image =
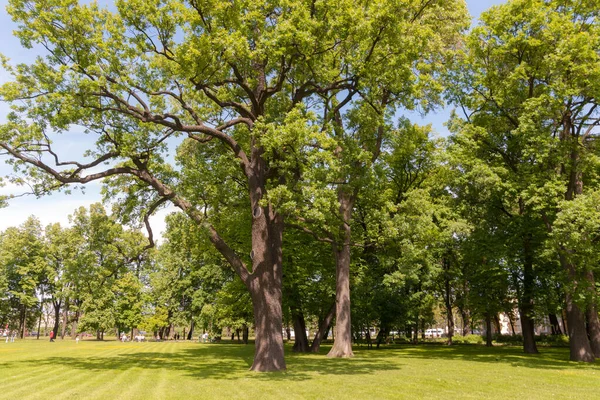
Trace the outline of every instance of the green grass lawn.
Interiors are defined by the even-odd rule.
[[[568,348],[542,348],[539,356],[525,356],[518,347],[445,346],[400,346],[378,350],[355,349],[355,359],[326,359],[326,346],[320,355],[293,354],[287,347],[287,372],[264,374],[249,372],[254,347],[227,343],[217,344],[183,343],[132,343],[84,341],[77,344],[73,341],[24,340],[6,344],[0,341],[0,399],[211,399],[215,398],[234,399],[404,399],[426,398],[455,399],[600,399],[600,361],[593,366],[568,362]]]

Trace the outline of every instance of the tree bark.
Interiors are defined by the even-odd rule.
[[[570,341],[570,361],[595,362],[595,357],[587,333],[585,323],[585,315],[573,299],[571,294],[567,289],[566,300],[566,307],[567,319]],[[582,173],[579,169],[579,143],[578,138],[571,135],[571,130],[572,122],[570,113],[564,119],[564,128],[561,134],[561,141],[569,141],[571,146],[569,180],[565,195],[565,199],[570,201],[583,192],[583,184]],[[577,290],[579,277],[578,276],[576,266],[572,261],[568,259],[563,248],[558,248],[559,257],[562,267],[566,270],[575,290]]]
[[[293,349],[294,352],[303,352],[301,353],[309,352],[309,346],[308,339],[306,333],[306,328],[304,316],[302,312],[294,307],[291,312],[292,316],[293,323],[295,335]]]
[[[450,261],[445,257],[443,261],[444,271],[444,278],[445,294],[444,298],[445,302],[446,314],[448,331],[447,336],[447,345],[452,345],[452,342],[454,334],[454,319],[452,305],[452,301],[450,279]]]
[[[280,371],[286,369],[284,355],[283,336],[282,332],[283,326],[282,320],[281,289],[281,285],[274,284],[275,278],[267,271],[259,282],[263,283],[272,282],[265,285],[272,290],[262,290],[262,285],[258,285],[258,279],[253,280],[256,284],[250,286],[255,319],[255,354],[253,364],[250,370],[262,372]]]
[[[467,336],[470,332],[470,323],[469,319],[470,319],[468,311],[464,308],[461,312],[462,326],[462,337]]]
[[[190,329],[187,335],[187,340],[193,340],[194,324],[195,326],[194,321],[192,317],[191,326],[190,324]]]
[[[53,334],[53,338],[56,339],[58,338],[58,332],[60,321],[60,312],[62,301],[62,300],[57,302],[57,301],[53,299],[54,311],[54,319]]]
[[[486,346],[490,348],[493,344],[492,343],[492,317],[490,312],[489,312],[487,313],[486,314],[485,320],[486,326]]]
[[[63,310],[63,323],[61,333],[61,340],[64,340],[66,333],[68,321],[69,303],[68,298],[65,302],[65,306]]]
[[[352,344],[351,314],[350,291],[350,252],[351,230],[350,224],[354,202],[354,198],[342,188],[338,193],[339,211],[343,221],[340,227],[340,231],[342,235],[342,243],[333,245],[336,265],[336,312],[335,335],[334,344],[327,356],[329,357],[342,358],[353,357]]]
[[[585,324],[585,316],[578,305],[574,301],[571,294],[568,290],[565,297],[567,321],[569,335],[570,361],[589,362],[594,362],[595,359],[588,336]],[[568,274],[570,279],[574,283],[574,287],[577,288],[577,278],[575,266],[567,260],[565,255],[559,252],[559,256],[561,264]]]
[[[557,317],[555,313],[551,313],[548,315],[551,328],[551,334],[554,335],[562,335],[562,331]]]
[[[324,319],[320,323],[317,332],[311,346],[311,352],[315,353],[319,352],[322,341],[326,339],[328,332],[332,322],[335,315],[336,307],[336,302],[334,302],[330,308],[327,314]]]
[[[74,340],[75,339],[78,333],[77,332],[79,316],[79,311],[76,311],[75,314],[74,318],[72,322],[71,332],[71,336]]]
[[[595,302],[590,303],[586,309],[587,327],[587,332],[589,337],[590,345],[595,357],[600,358],[600,321],[598,317],[598,313],[597,308]]]
[[[243,325],[242,332],[242,340],[243,344],[247,345],[248,344],[249,336],[249,328],[247,325]]]
[[[523,343],[523,349],[526,354],[538,354],[538,350],[535,342],[534,331],[535,323],[533,317],[533,290],[534,282],[533,261],[533,257],[531,245],[531,239],[528,234],[523,240],[523,250],[524,254],[523,267],[523,290],[519,305],[519,309],[522,327]]]
[[[567,321],[570,340],[569,339],[570,351],[570,361],[587,362],[594,362],[595,358],[586,331],[584,314],[573,300],[571,294],[566,294],[566,305]]]

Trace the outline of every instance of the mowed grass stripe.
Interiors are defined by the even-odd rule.
[[[42,373],[38,374],[34,374],[29,378],[18,382],[18,385],[14,385],[14,387],[5,389],[2,390],[2,395],[8,398],[25,398],[26,394],[30,396],[35,394],[34,398],[42,398],[37,396],[45,387],[52,386],[54,382],[59,382],[63,379],[67,379],[72,372],[72,371],[66,368],[61,369],[55,368],[49,368],[46,365],[46,370]]]
[[[32,366],[27,364],[24,365],[15,363],[13,368],[6,369],[2,374],[3,378],[0,382],[0,392],[3,395],[9,394],[13,390],[18,390],[25,386],[29,386],[31,382],[37,385],[40,380],[44,380],[47,376],[51,376],[57,372],[51,369],[45,364],[36,366]]]
[[[600,392],[600,362],[595,365],[568,363],[568,349],[542,349],[539,356],[525,356],[518,347],[487,348],[476,346],[397,346],[374,350],[356,349],[356,357],[351,360],[326,359],[327,345],[321,354],[293,354],[289,345],[286,350],[288,369],[285,373],[261,374],[248,371],[253,347],[227,343],[210,344],[161,342],[157,343],[82,342],[77,345],[69,341],[53,343],[29,340],[19,344],[13,351],[0,354],[0,398],[38,399],[43,398],[84,399],[177,399],[210,398],[221,399],[258,397],[262,399],[322,399],[375,398],[382,399],[444,398],[529,399],[562,398],[597,399]]]
[[[2,394],[12,397],[15,396],[19,397],[23,393],[30,392],[40,396],[47,392],[51,398],[57,393],[56,387],[61,386],[62,382],[67,381],[71,381],[71,376],[89,375],[90,371],[85,371],[80,368],[73,369],[74,362],[79,363],[85,360],[95,359],[102,360],[96,356],[81,358],[77,350],[83,350],[73,348],[70,343],[63,343],[56,342],[56,344],[49,344],[50,347],[45,348],[41,355],[47,357],[32,358],[26,362],[33,365],[40,364],[42,365],[32,368],[22,368],[23,371],[28,371],[26,379],[19,379],[8,387],[3,387]],[[110,359],[118,354],[118,349],[107,351],[104,349],[98,352],[95,347],[90,347],[87,353],[92,354],[102,354],[102,358]],[[32,354],[26,354],[25,357],[32,357]]]

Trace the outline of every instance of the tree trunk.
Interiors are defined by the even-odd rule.
[[[462,337],[467,336],[470,332],[469,314],[467,310],[463,309],[461,312],[462,326]]]
[[[444,296],[446,312],[447,324],[448,331],[447,336],[447,345],[452,345],[452,341],[454,334],[454,319],[452,305],[452,301],[450,279],[450,261],[444,258],[443,263],[445,271],[444,275],[445,291],[445,296]]]
[[[570,361],[589,362],[594,362],[595,359],[588,336],[585,324],[585,316],[579,307],[572,298],[572,294],[567,291],[565,298],[568,331],[569,335]],[[577,278],[575,266],[567,260],[565,255],[559,252],[559,256],[561,264],[568,274],[576,289],[577,286]]]
[[[41,325],[42,318],[43,312],[43,310],[41,310],[39,319],[38,323],[38,327],[36,337],[37,340],[39,340]]]
[[[595,358],[586,331],[584,315],[572,299],[571,294],[566,294],[566,305],[567,321],[570,340],[569,339],[570,351],[570,361],[589,362],[594,362]]]
[[[388,335],[388,330],[386,327],[382,326],[381,326],[377,335],[376,340],[376,348],[379,349],[381,344],[385,341]]]
[[[255,352],[253,364],[250,370],[261,372],[266,372],[286,370],[284,355],[281,292],[281,282],[277,285],[273,276],[266,271],[260,280],[261,285],[256,284],[251,291],[255,321]],[[268,291],[263,289],[263,285],[272,289]],[[254,279],[253,283],[258,282],[258,279]],[[265,281],[270,283],[265,285]]]
[[[413,339],[413,344],[418,344],[418,325],[419,323],[417,318],[417,321],[414,326]]]
[[[597,299],[595,279],[593,272],[588,270],[585,275],[587,285],[587,289],[591,294],[591,298],[589,303],[586,308],[587,330],[591,347],[595,357],[600,357],[600,321],[598,317],[598,313],[596,303]]]
[[[324,319],[320,323],[317,332],[311,346],[311,352],[315,353],[319,352],[322,341],[326,339],[330,327],[332,322],[335,315],[336,307],[335,301],[330,308],[327,314]]]
[[[492,344],[492,317],[490,312],[489,311],[486,315],[485,321],[486,325],[486,346],[491,348]]]
[[[294,308],[291,312],[293,323],[295,335],[293,350],[295,352],[300,352],[304,353],[309,351],[309,346],[308,339],[306,333],[306,328],[305,321],[303,313],[299,310]]]
[[[24,304],[22,304],[19,319],[19,330],[18,330],[21,340],[24,336],[25,327],[26,323],[25,324],[26,318],[26,308]]]
[[[533,317],[533,288],[534,284],[533,257],[531,245],[531,236],[527,234],[523,240],[523,251],[524,255],[523,266],[523,290],[519,305],[519,309],[522,327],[523,343],[524,352],[528,354],[538,354],[538,350],[535,342],[534,331],[535,323]]]
[[[248,344],[249,336],[249,328],[248,326],[244,324],[242,330],[242,340],[243,344],[247,345]]]
[[[68,321],[69,303],[68,299],[66,300],[65,301],[65,305],[63,313],[63,323],[61,333],[61,340],[64,340],[66,333]]]
[[[75,339],[78,333],[77,332],[79,315],[79,311],[76,311],[75,314],[74,318],[72,322],[71,332],[71,336],[74,340]]]
[[[333,245],[336,265],[336,316],[334,344],[327,356],[329,357],[342,358],[353,357],[352,344],[351,314],[350,291],[350,252],[351,230],[350,223],[354,201],[353,197],[344,191],[344,189],[340,189],[338,193],[339,209],[343,222],[340,227],[343,243]]]
[[[548,315],[551,328],[551,334],[554,335],[562,335],[562,331],[557,317],[555,313],[551,313]]]
[[[514,336],[516,335],[514,324],[514,318],[511,313],[510,315],[509,313],[509,321],[511,329],[511,333],[513,337]]]
[[[52,332],[53,330],[53,338],[56,339],[58,338],[58,332],[60,321],[60,312],[62,301],[63,300],[56,302],[58,301],[53,300],[54,310],[54,326]]]
[[[190,329],[187,336],[187,340],[193,340],[194,325],[194,321],[192,318],[191,322]]]
[[[594,354],[594,356],[600,358],[600,321],[598,317],[598,313],[595,302],[590,303],[586,308],[587,328],[587,332],[589,337],[591,348]]]
[[[498,314],[494,314],[493,321],[496,334],[501,335],[501,326]]]
[[[585,323],[585,315],[572,298],[572,294],[567,289],[566,302],[567,323],[569,332],[570,356],[570,361],[591,362],[595,362],[595,357],[587,333]],[[583,193],[583,186],[582,173],[578,170],[579,160],[579,145],[578,138],[571,135],[571,121],[568,117],[565,121],[564,129],[561,136],[561,140],[569,140],[571,145],[571,166],[565,199],[571,202],[578,195]],[[578,278],[576,265],[568,259],[563,248],[559,248],[559,258],[562,266],[566,271],[576,291],[578,284]]]

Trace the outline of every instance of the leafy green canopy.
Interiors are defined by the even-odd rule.
[[[135,206],[160,196],[201,219],[198,210],[193,210],[194,197],[188,200],[177,169],[166,155],[171,138],[182,134],[200,144],[215,140],[225,147],[247,177],[257,160],[266,158],[273,167],[270,177],[281,178],[290,164],[283,161],[284,155],[325,142],[319,129],[310,128],[317,116],[307,111],[322,112],[345,91],[367,103],[385,88],[398,106],[429,108],[429,101],[438,99],[441,87],[436,77],[445,53],[458,36],[457,28],[466,24],[462,2],[377,1],[363,4],[352,1],[186,1],[117,1],[115,11],[73,1],[11,1],[8,11],[19,25],[16,34],[26,48],[41,44],[48,52],[30,65],[11,66],[6,59],[3,63],[14,79],[0,88],[0,95],[14,110],[0,130],[0,146],[14,158],[15,166],[24,170],[38,195],[69,183],[83,183],[112,176],[112,183],[131,195],[130,211],[139,210]],[[95,143],[80,161],[64,161],[53,153],[51,136],[77,127],[94,136]],[[144,183],[135,185],[126,178],[116,178],[123,173]],[[100,168],[108,161],[110,168]]]

